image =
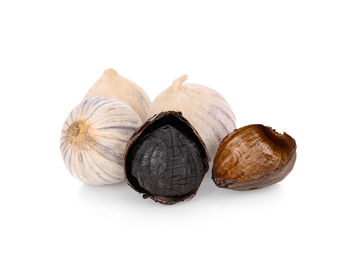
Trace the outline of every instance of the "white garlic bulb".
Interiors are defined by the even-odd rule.
[[[141,119],[135,111],[123,102],[111,98],[93,97],[84,100],[75,108],[72,111],[65,121],[62,131],[60,145],[62,156],[67,167],[74,176],[86,183],[94,185],[110,184],[124,181],[123,162],[123,157],[126,144],[131,136],[142,123]]]
[[[224,137],[235,129],[235,117],[229,105],[219,93],[207,87],[195,84],[184,83],[188,76],[184,75],[173,82],[172,86],[171,86],[158,95],[151,105],[149,116],[150,117],[163,111],[168,111],[172,110],[177,111],[181,111],[183,115],[192,125],[197,131],[206,145],[210,160],[213,160],[217,149],[220,143]]]
[[[106,69],[103,74],[90,89],[85,96],[84,99],[96,96],[112,98],[123,102],[130,106],[134,110],[138,113],[142,121],[146,121],[151,102],[149,98],[145,92],[137,85],[131,81],[120,75],[116,71],[112,69]]]

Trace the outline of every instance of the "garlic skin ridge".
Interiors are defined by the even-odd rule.
[[[217,149],[223,138],[236,128],[236,120],[231,108],[224,98],[219,93],[214,90],[204,86],[196,84],[184,83],[187,78],[187,75],[183,75],[174,81],[170,87],[159,94],[152,103],[148,116],[150,117],[161,112],[168,111],[180,111],[183,115],[197,131],[204,142],[207,148],[210,160],[213,160]]]
[[[96,96],[112,98],[124,102],[137,112],[143,122],[147,119],[147,115],[151,104],[151,101],[145,91],[135,83],[120,75],[113,69],[106,69],[103,74],[88,91],[83,100],[92,97]]]
[[[93,97],[85,100],[71,111],[64,124],[61,135],[60,146],[61,151],[65,164],[72,174],[74,176],[85,183],[93,185],[100,185],[118,183],[124,181],[123,163],[123,158],[125,147],[129,139],[142,123],[138,114],[129,106],[122,102],[111,98]]]

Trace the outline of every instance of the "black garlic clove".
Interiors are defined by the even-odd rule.
[[[126,180],[131,187],[138,192],[144,194],[143,198],[150,198],[157,202],[165,204],[173,204],[177,202],[192,198],[196,193],[208,169],[208,157],[206,147],[196,131],[186,119],[182,116],[181,112],[167,111],[154,116],[141,126],[130,139],[127,145],[124,160],[124,168]]]

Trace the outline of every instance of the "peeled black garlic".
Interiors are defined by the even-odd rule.
[[[149,98],[145,92],[137,85],[131,81],[120,75],[116,71],[112,69],[106,69],[103,74],[87,93],[84,99],[95,96],[113,98],[120,101],[124,102],[128,105],[138,113],[142,121],[144,121],[149,117],[147,117],[151,102]]]
[[[165,204],[173,204],[179,201],[192,198],[196,193],[208,169],[208,158],[205,146],[195,129],[191,125],[182,115],[180,112],[169,111],[163,112],[153,117],[143,124],[137,132],[132,136],[127,145],[124,160],[124,164],[125,176],[128,183],[134,190],[144,194],[144,199],[149,197],[155,201]]]
[[[213,173],[212,177],[215,183],[218,187],[239,190],[247,190],[264,187],[278,182],[284,179],[292,169],[296,160],[296,143],[294,139],[286,133],[280,134],[271,128],[263,125],[249,125],[236,130],[224,138],[217,151],[213,165]]]
[[[124,180],[123,168],[122,164],[125,147],[130,137],[139,127],[142,123],[140,118],[134,110],[124,103],[111,98],[93,97],[84,100],[81,104],[74,108],[65,121],[62,131],[60,148],[65,163],[67,167],[73,175],[82,181],[89,184],[97,185],[117,183]]]
[[[199,133],[207,148],[211,160],[213,159],[218,146],[224,137],[235,129],[235,117],[229,105],[219,93],[207,87],[195,84],[183,84],[187,77],[188,76],[184,75],[173,82],[172,86],[171,86],[156,97],[151,106],[149,113],[150,117],[161,112],[170,110],[177,111],[181,111],[183,115]]]

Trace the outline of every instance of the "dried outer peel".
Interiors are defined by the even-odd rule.
[[[247,190],[261,188],[278,182],[284,179],[290,172],[293,168],[296,160],[296,142],[288,133],[280,134],[270,127],[256,124],[243,127],[234,131],[225,137],[219,147],[215,157],[212,172],[212,177],[215,183],[218,187],[238,190]]]

